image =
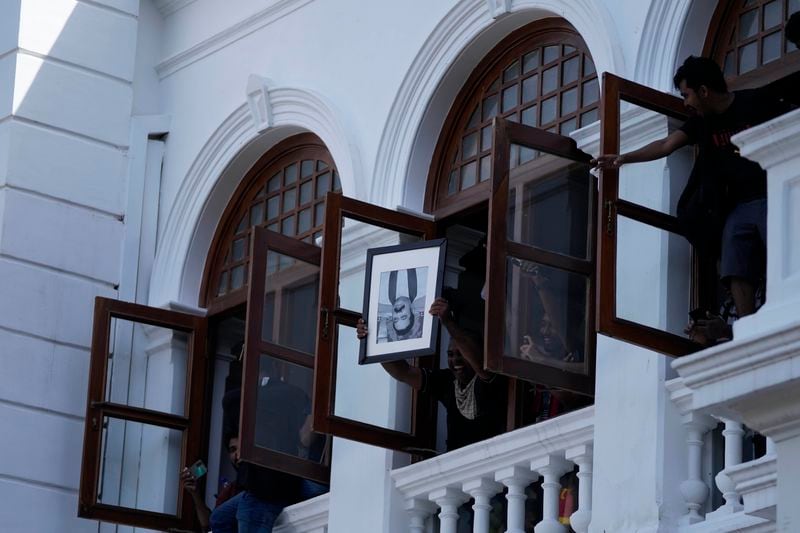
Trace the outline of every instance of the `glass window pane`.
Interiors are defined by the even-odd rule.
[[[682,237],[619,215],[617,219],[616,298],[617,314],[620,318],[685,337],[683,330],[687,324],[690,309],[691,269],[690,244]]]
[[[476,183],[477,175],[476,168],[477,166],[475,160],[462,167],[461,186],[463,190],[475,184]]]
[[[588,166],[549,154],[541,153],[533,166],[528,166],[522,171],[511,174],[509,185],[508,240],[582,259],[588,258],[589,250],[588,231],[592,207],[590,191],[594,183]]]
[[[288,186],[296,182],[297,178],[297,164],[293,163],[285,169],[284,178],[284,186]]]
[[[283,219],[281,223],[281,233],[288,236],[295,236],[295,217],[296,216],[292,215]]]
[[[764,6],[763,19],[763,29],[766,30],[771,28],[781,23],[782,19],[782,5],[780,0],[774,0]]]
[[[743,47],[739,51],[740,57],[739,74],[743,74],[757,67],[757,42],[754,42]]]
[[[498,109],[498,100],[497,95],[492,95],[484,99],[483,104],[482,121],[487,121],[496,116]]]
[[[579,55],[573,58],[566,61],[562,64],[562,82],[564,85],[568,84],[577,80],[579,76],[580,59]]]
[[[537,124],[537,106],[535,105],[525,109],[522,113],[522,124],[535,127]]]
[[[739,18],[739,39],[743,40],[749,37],[755,36],[758,32],[758,10],[756,9],[743,13]]]
[[[340,256],[344,255],[344,250],[347,250],[347,257],[362,257],[361,266],[356,268],[346,265],[347,271],[339,271],[339,291],[340,307],[361,313],[363,309],[364,297],[364,280],[366,264],[367,248],[410,243],[421,241],[419,237],[383,228],[370,224],[345,217],[342,221],[344,226],[351,229],[351,235],[372,235],[372,239],[356,239],[348,242],[343,238],[340,250]],[[357,352],[352,352],[357,361]]]
[[[304,205],[312,200],[313,184],[313,180],[309,180],[301,184],[300,189],[300,205]]]
[[[554,96],[542,102],[541,107],[541,124],[543,125],[555,120],[556,116],[556,102],[557,98]]]
[[[334,170],[333,173],[333,191],[341,191],[341,184],[338,172]]]
[[[316,184],[316,198],[323,198],[330,189],[330,181],[331,173],[326,173],[317,177]]]
[[[582,107],[585,107],[593,103],[598,101],[599,97],[599,84],[596,79],[583,83],[582,88]]]
[[[191,334],[169,328],[147,325],[119,318],[112,318],[110,325],[108,372],[105,396],[106,401],[128,406],[148,409],[182,416],[185,415],[185,393],[187,365],[189,358],[189,345]],[[173,391],[168,395],[147,396],[145,392],[148,388]]]
[[[265,295],[263,306],[262,337],[264,341],[287,347],[314,356],[316,335],[319,277],[319,267],[273,251],[268,249],[267,258],[267,265],[272,265],[267,270],[265,286],[269,292]]]
[[[493,131],[491,126],[487,126],[482,129],[481,140],[481,151],[486,151],[492,149],[492,135]]]
[[[679,197],[685,186],[694,163],[693,147],[684,147],[664,159],[632,165],[624,165],[619,170],[619,197],[630,202],[667,214],[675,215]],[[620,146],[622,154],[643,147],[647,142],[623,121],[620,127]],[[682,121],[671,119],[652,111],[640,109],[642,117],[647,116],[652,124],[660,124],[670,133],[676,130],[682,125]],[[638,107],[630,104],[631,108]]]
[[[172,515],[177,515],[177,506],[181,484],[179,478],[181,463],[182,431],[110,417],[103,417],[101,471],[99,475],[97,501],[103,504]]]
[[[231,283],[232,289],[236,289],[240,288],[244,285],[245,275],[245,265],[240,265],[233,268],[231,272]]]
[[[523,73],[527,73],[539,67],[540,60],[540,50],[538,49],[526,54],[523,58]]]
[[[273,223],[268,225],[267,228],[270,231],[279,232],[279,224],[277,221]]]
[[[546,46],[544,49],[544,55],[543,64],[547,64],[556,59],[560,56],[560,47],[557,45],[550,46]]]
[[[458,182],[458,174],[459,176],[458,170],[452,170],[449,177],[448,182],[448,195],[455,194],[458,190],[459,185]]]
[[[506,330],[505,355],[582,374],[588,374],[588,360],[585,356],[587,343],[588,289],[588,277],[572,273],[510,256],[507,261],[506,312]]]
[[[472,114],[471,114],[466,127],[467,129],[471,129],[476,127],[478,125],[479,121],[479,108],[477,105],[476,107]]]
[[[251,207],[250,214],[250,225],[258,225],[263,222],[263,213],[264,203],[258,203]]]
[[[584,55],[584,60],[583,75],[588,76],[596,72],[596,70],[593,62],[588,56]]]
[[[301,164],[301,178],[305,178],[310,176],[314,171],[314,161],[310,160],[304,160]]]
[[[320,171],[328,168],[328,166],[326,162],[320,160],[318,161],[317,162],[317,171]]]
[[[222,271],[220,275],[218,283],[218,289],[217,294],[218,296],[227,293],[228,289],[229,275],[228,271]]]
[[[558,67],[554,66],[544,71],[542,81],[542,94],[546,94],[554,90],[558,87]]]
[[[522,99],[523,103],[529,102],[534,100],[538,95],[538,82],[539,78],[538,74],[537,74],[523,80],[522,87]]]
[[[560,124],[560,134],[566,136],[567,136],[572,132],[577,129],[577,119],[573,118],[564,122]]]
[[[491,176],[491,169],[492,165],[491,160],[492,160],[491,156],[483,156],[480,161],[480,181],[484,181],[488,180]]]
[[[245,254],[246,243],[247,239],[244,238],[234,240],[232,247],[232,255],[233,261],[239,261],[243,259]]]
[[[271,220],[278,216],[279,212],[280,195],[275,195],[267,200],[267,220]]]
[[[735,53],[732,51],[726,54],[724,62],[723,71],[724,76],[732,76],[736,74],[736,58]]]
[[[762,63],[765,64],[780,58],[781,52],[782,36],[782,32],[779,31],[764,38],[762,42]]]
[[[267,192],[273,192],[279,190],[281,187],[281,177],[282,173],[278,172],[268,181],[267,186]]]
[[[502,100],[502,111],[505,112],[510,110],[517,106],[518,102],[518,85],[514,85],[507,88],[503,91]]]
[[[563,116],[573,112],[577,110],[577,105],[578,89],[574,88],[569,90],[565,91],[561,94],[561,106],[560,115]]]
[[[595,109],[581,115],[581,128],[598,120],[599,120],[599,110]]]
[[[358,365],[359,342],[355,329],[338,324],[336,330],[337,355],[335,365],[336,379],[333,412],[337,416],[384,428],[407,433],[411,432],[412,391],[409,386],[391,379],[379,364]],[[371,384],[371,391],[364,393],[364,384]],[[392,416],[387,416],[390,400],[392,404]],[[393,395],[389,389],[396,388]]]
[[[302,234],[311,229],[312,225],[311,223],[312,213],[310,208],[300,211],[298,218],[298,234]]]
[[[325,203],[319,203],[315,205],[315,226],[320,226],[324,224],[325,210]]]
[[[465,136],[462,140],[462,159],[467,159],[476,155],[478,151],[478,132]]]
[[[283,197],[283,205],[282,212],[285,213],[291,211],[296,208],[296,189],[289,189],[284,192]]]
[[[539,152],[530,148],[523,146],[519,146],[519,154],[520,164],[526,163],[532,160],[538,156]]]
[[[241,217],[241,218],[237,226],[236,233],[235,231],[236,234],[243,233],[248,227],[248,218],[246,214]]]
[[[313,439],[310,430],[311,398],[313,382],[313,369],[302,366],[262,353],[259,359],[259,384],[256,396],[254,445],[259,447],[297,457],[321,461],[325,440],[324,436],[319,436]]]
[[[503,73],[503,81],[506,82],[516,79],[519,75],[519,61],[514,61]]]
[[[790,15],[798,11],[800,11],[800,0],[789,0],[788,6],[788,13],[786,14]]]
[[[499,77],[494,79],[487,91],[490,92],[495,92],[499,89],[500,85],[500,79]]]

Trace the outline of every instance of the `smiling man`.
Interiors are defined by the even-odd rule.
[[[444,406],[447,413],[447,436],[446,443],[448,451],[492,437],[503,432],[506,418],[506,384],[505,379],[483,369],[482,339],[476,334],[464,330],[458,326],[450,310],[449,304],[444,298],[436,298],[428,311],[439,319],[448,331],[451,338],[447,352],[448,368],[430,371],[411,366],[405,360],[382,363],[385,370],[393,377],[417,390],[428,391]],[[360,319],[356,333],[360,339],[365,339],[368,330],[364,321]]]
[[[740,317],[755,313],[755,290],[765,277],[766,237],[766,172],[756,163],[741,157],[738,148],[730,142],[733,135],[777,116],[787,110],[781,103],[760,90],[729,91],[722,72],[716,63],[708,58],[690,56],[677,71],[673,80],[692,116],[680,129],[635,151],[622,154],[605,154],[592,161],[599,168],[616,168],[628,163],[650,161],[668,156],[685,145],[697,145],[698,155],[692,173],[678,203],[678,219],[687,237],[700,253],[711,259],[720,258],[720,279],[730,290]],[[687,333],[713,341],[730,336],[730,331],[702,319],[689,327]]]

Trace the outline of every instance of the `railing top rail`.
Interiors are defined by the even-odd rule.
[[[394,470],[391,474],[397,487],[406,498],[426,497],[431,490],[447,486],[460,487],[462,483],[484,477],[491,476],[500,469],[519,465],[530,467],[531,462],[552,455],[564,456],[565,452],[572,448],[592,444],[594,431],[594,405],[549,420],[494,437],[427,460]]]

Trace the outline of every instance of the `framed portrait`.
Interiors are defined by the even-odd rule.
[[[359,365],[431,355],[436,352],[439,333],[439,321],[427,312],[433,300],[441,295],[446,254],[446,238],[415,243],[368,249],[365,282],[363,318],[368,328],[368,335],[360,344]]]

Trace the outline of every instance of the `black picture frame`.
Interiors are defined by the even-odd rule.
[[[441,296],[446,256],[446,238],[368,249],[365,276],[364,299],[362,317],[368,327],[368,336],[361,340],[358,363],[362,365],[434,355],[437,351],[440,325],[438,319],[428,314],[427,310],[434,299]],[[397,323],[404,325],[398,330]],[[405,278],[405,288],[401,285]]]

